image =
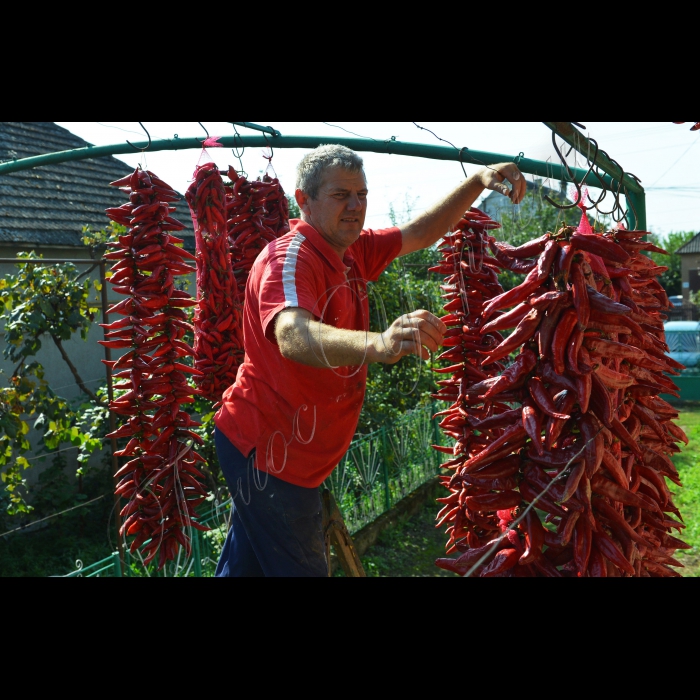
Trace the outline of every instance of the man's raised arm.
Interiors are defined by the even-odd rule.
[[[526,191],[526,181],[514,163],[503,163],[483,168],[469,177],[443,200],[401,227],[403,241],[400,256],[426,248],[435,243],[455,225],[472,205],[485,189],[497,191],[510,198],[513,204],[519,204],[524,198]],[[510,190],[505,183],[506,179],[512,185]]]

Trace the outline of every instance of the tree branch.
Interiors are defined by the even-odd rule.
[[[76,276],[75,280],[76,282],[80,280],[81,278],[86,276],[92,273],[99,265],[99,261],[96,261],[95,264],[88,268],[87,270],[80,274]]]
[[[65,361],[73,375],[79,387],[83,392],[100,406],[107,406],[95,394],[86,387],[76,368],[72,363],[61,343],[60,339],[54,335],[50,334],[53,340],[59,350],[64,361]]]

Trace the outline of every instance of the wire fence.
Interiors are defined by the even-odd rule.
[[[435,404],[426,404],[406,413],[395,423],[372,433],[357,437],[351,444],[340,464],[322,486],[331,490],[342,513],[349,532],[354,534],[389,510],[401,500],[438,474],[444,455],[431,448],[432,444],[445,445],[446,441],[433,415],[439,410]],[[117,551],[102,560],[87,566],[77,560],[75,570],[61,577],[116,577],[120,576],[145,577],[212,577],[229,528],[231,509],[231,499],[224,501],[210,501],[208,511],[199,521],[211,529],[206,532],[191,530],[192,552],[188,557],[181,548],[177,561],[168,562],[159,573],[154,562],[146,566],[138,551],[130,553],[127,545],[123,568]]]

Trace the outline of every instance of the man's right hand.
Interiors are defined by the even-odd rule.
[[[374,352],[370,360],[387,364],[394,364],[407,355],[416,355],[425,360],[429,359],[431,351],[436,353],[444,341],[444,334],[448,327],[438,318],[427,310],[421,309],[398,317],[386,331],[374,337],[372,343]]]

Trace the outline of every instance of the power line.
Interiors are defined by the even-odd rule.
[[[325,122],[320,123],[336,128],[340,129],[352,135],[362,138],[368,139],[374,141],[379,141],[371,137],[363,136],[354,132],[352,132],[338,125],[333,124]]]
[[[652,187],[658,183],[679,161],[690,151],[697,142],[696,138],[691,144],[675,162],[652,184]]]
[[[59,516],[74,510],[91,504],[106,497],[103,493],[103,495],[81,504],[72,507],[65,510],[27,524],[1,534],[0,533],[0,538],[25,529],[37,524]]]

